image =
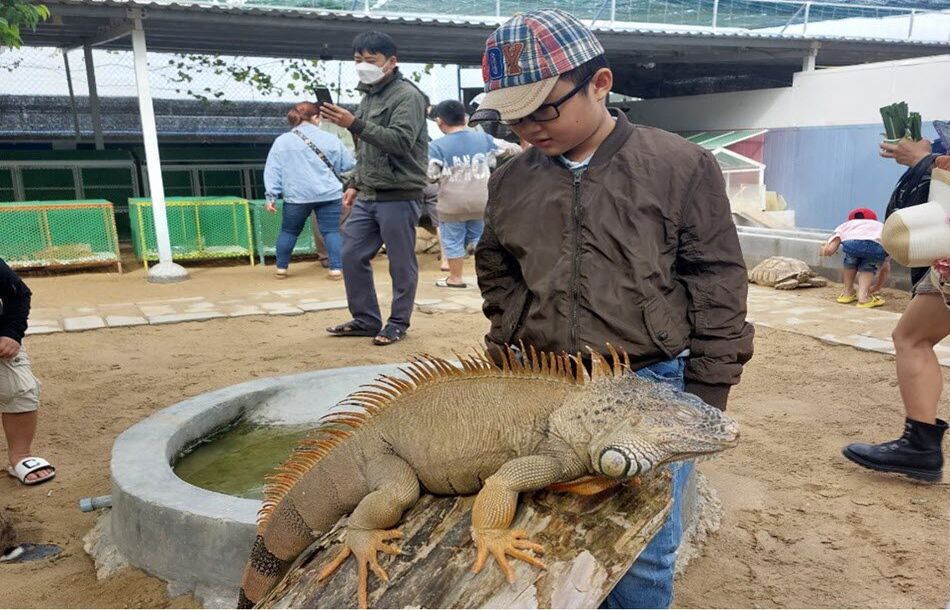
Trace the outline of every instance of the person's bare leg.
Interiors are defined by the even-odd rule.
[[[870,300],[871,294],[869,290],[874,277],[873,273],[865,271],[857,272],[857,284],[858,286],[857,291],[859,303],[864,303]]]
[[[897,378],[907,418],[934,425],[937,415],[937,407],[943,387],[941,369],[933,348],[950,333],[950,313],[941,296],[936,294],[919,294],[913,298],[901,318],[892,335],[896,351]]]
[[[454,258],[452,259],[448,259],[449,271],[449,275],[446,281],[450,284],[462,284],[463,282],[462,276],[463,268],[464,258]]]
[[[23,413],[3,413],[1,417],[6,440],[9,463],[11,467],[26,457],[31,457],[32,443],[35,436],[38,418],[37,410]],[[27,476],[27,480],[34,480],[50,474],[47,468]]]
[[[440,228],[436,226],[436,233],[438,240],[440,248],[440,269],[443,271],[451,271],[450,265],[446,255],[442,241]]]
[[[854,286],[856,273],[856,269],[848,268],[843,268],[843,274],[844,294],[848,296],[855,296],[855,288]]]
[[[874,283],[869,290],[872,295],[879,293],[884,286],[890,274],[891,266],[889,258],[881,266]]]

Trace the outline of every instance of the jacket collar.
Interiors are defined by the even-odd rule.
[[[402,78],[398,66],[380,80],[379,82],[369,85],[361,82],[361,83],[357,85],[357,90],[369,94],[376,94],[382,91],[390,84],[396,80]]]
[[[614,128],[608,136],[597,149],[591,160],[590,165],[595,166],[607,161],[614,156],[616,152],[620,149],[629,138],[634,131],[634,127],[623,112],[614,108],[609,108],[608,111],[612,117],[616,118]]]

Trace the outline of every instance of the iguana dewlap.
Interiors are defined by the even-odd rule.
[[[280,579],[297,556],[344,515],[350,514],[342,552],[319,576],[330,576],[351,554],[357,559],[359,605],[366,608],[368,572],[388,581],[376,553],[399,553],[392,543],[401,533],[391,529],[418,499],[422,488],[436,495],[478,494],[472,512],[472,535],[477,551],[473,571],[479,572],[490,554],[512,582],[514,574],[508,556],[543,567],[537,556],[544,548],[526,538],[525,532],[508,529],[516,514],[519,493],[549,487],[577,493],[594,493],[672,461],[710,454],[736,445],[739,429],[733,420],[696,397],[632,375],[611,347],[613,365],[592,351],[590,376],[574,356],[529,353],[521,360],[509,351],[500,357],[501,368],[486,356],[460,357],[460,367],[431,356],[418,357],[404,371],[406,379],[385,376],[340,403],[357,410],[332,412],[267,483],[255,544],[243,576],[239,607],[249,607],[261,599]]]

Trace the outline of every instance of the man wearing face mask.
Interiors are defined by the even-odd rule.
[[[326,329],[332,335],[374,337],[375,345],[389,345],[403,338],[409,326],[418,279],[418,265],[415,253],[416,226],[420,215],[423,190],[427,183],[428,139],[425,120],[427,99],[411,82],[403,78],[397,66],[396,45],[389,35],[377,32],[359,34],[353,41],[355,68],[361,82],[358,88],[364,95],[355,114],[333,104],[322,104],[322,118],[349,130],[353,135],[357,151],[357,169],[343,196],[343,206],[352,208],[343,228],[343,272],[348,304],[353,320]],[[386,247],[393,287],[392,314],[383,326],[370,262],[384,243]]]

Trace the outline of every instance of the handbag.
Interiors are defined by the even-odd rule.
[[[322,151],[304,134],[299,129],[295,129],[291,132],[301,139],[326,165],[340,183],[345,185],[346,181],[339,174],[332,163]]]

